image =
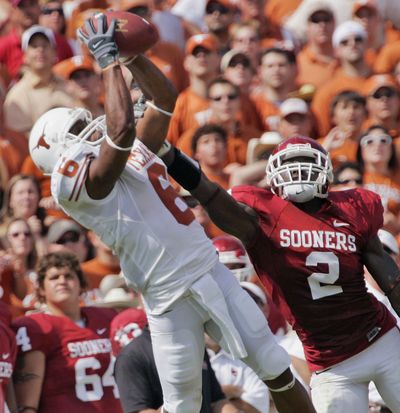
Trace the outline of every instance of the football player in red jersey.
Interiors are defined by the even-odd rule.
[[[309,366],[313,373],[311,384],[313,401],[318,413],[368,412],[368,382],[374,381],[388,407],[395,413],[400,413],[400,333],[388,309],[367,292],[363,275],[364,264],[388,297],[395,311],[400,314],[400,271],[394,261],[384,250],[376,233],[383,223],[383,208],[378,195],[360,188],[336,192],[328,192],[332,177],[332,168],[328,153],[315,141],[306,137],[296,136],[286,140],[277,147],[270,158],[267,167],[268,188],[241,186],[232,189],[232,196],[205,177],[193,162],[174,148],[167,151],[163,158],[172,177],[200,201],[216,224],[223,230],[241,239],[259,276],[273,301],[277,304],[297,333],[303,344]]]
[[[10,329],[11,317],[11,313],[7,305],[0,300],[0,379],[0,413],[11,412],[16,412],[16,406],[14,390],[12,379],[11,379],[15,364],[17,350],[15,336],[14,332]],[[5,407],[7,404],[8,410]]]
[[[52,412],[65,413],[75,412],[92,413],[111,412],[122,413],[118,391],[113,374],[114,359],[111,354],[111,343],[109,339],[110,324],[116,312],[111,309],[88,307],[80,307],[80,296],[87,285],[77,259],[74,255],[64,252],[50,253],[42,258],[38,267],[38,298],[45,304],[43,313],[35,313],[16,319],[12,325],[16,333],[18,349],[18,360],[15,377],[15,387],[19,412],[30,413],[48,413]]]

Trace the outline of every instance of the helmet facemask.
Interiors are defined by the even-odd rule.
[[[279,151],[270,157],[266,168],[268,182],[273,192],[280,197],[289,201],[301,203],[311,201],[314,197],[321,198],[326,198],[328,195],[328,188],[333,179],[332,166],[329,156],[319,150],[314,148],[309,144],[290,144],[284,149]]]

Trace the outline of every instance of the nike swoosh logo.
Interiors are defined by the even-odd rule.
[[[3,353],[2,356],[3,359],[7,359],[9,357],[10,353]]]
[[[333,221],[333,226],[337,228],[339,227],[343,227],[351,225],[349,223],[341,222],[340,222],[336,220]]]
[[[97,329],[96,331],[98,335],[100,335],[104,333],[107,329],[105,328],[101,328],[103,329]]]
[[[92,49],[96,49],[98,46],[102,44],[102,41],[100,41],[91,45]]]

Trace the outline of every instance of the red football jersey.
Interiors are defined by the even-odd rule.
[[[396,324],[395,320],[386,307],[368,293],[365,285],[362,255],[368,240],[376,235],[383,222],[383,209],[379,196],[369,191],[361,189],[331,192],[326,202],[320,210],[312,216],[302,211],[293,204],[280,198],[268,190],[254,187],[241,186],[232,189],[232,195],[239,201],[248,205],[258,212],[261,230],[251,246],[247,251],[257,273],[265,286],[268,293],[294,328],[303,344],[309,366],[312,371],[324,369],[362,351]]]
[[[15,364],[17,350],[14,332],[4,323],[0,319],[0,413],[4,413],[4,409],[5,397],[7,385],[12,375]]]
[[[122,413],[118,391],[113,374],[114,359],[111,353],[111,343],[109,339],[110,323],[116,312],[110,309],[83,307],[81,311],[86,327],[81,327],[67,317],[56,316],[49,314],[39,313],[21,317],[13,321],[13,327],[16,332],[18,351],[23,352],[38,350],[44,353],[46,357],[46,368],[39,409],[40,413],[66,413],[77,412],[92,413],[111,412]]]

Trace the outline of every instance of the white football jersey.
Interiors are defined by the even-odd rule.
[[[129,285],[142,293],[148,310],[153,314],[161,314],[190,287],[192,283],[214,266],[218,259],[215,249],[191,211],[168,182],[165,164],[142,143],[136,139],[125,168],[110,194],[102,200],[94,200],[88,196],[85,186],[85,181],[90,163],[98,154],[99,148],[80,143],[72,146],[60,159],[53,172],[51,182],[52,195],[64,211],[83,226],[94,231],[120,258],[121,267]]]

